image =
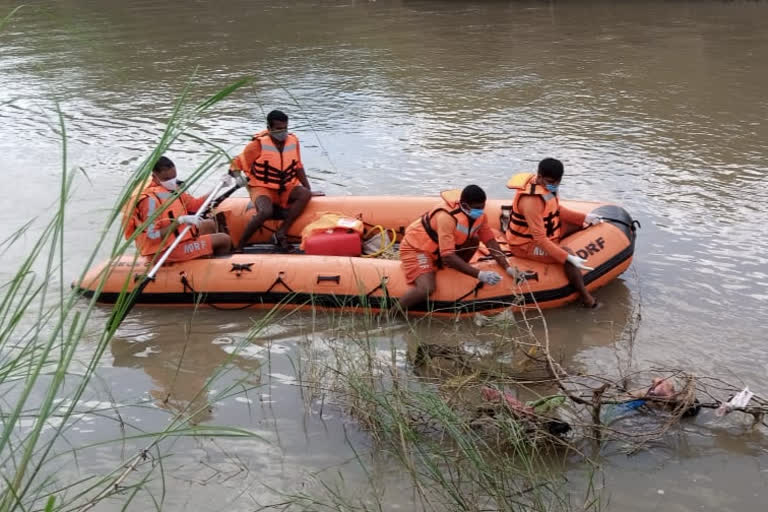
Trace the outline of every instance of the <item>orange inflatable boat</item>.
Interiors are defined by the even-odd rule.
[[[269,221],[251,240],[245,253],[164,265],[138,298],[138,304],[179,306],[206,305],[222,309],[267,308],[280,304],[286,307],[310,308],[353,309],[365,306],[375,309],[383,308],[402,295],[408,288],[399,260],[373,258],[295,254],[276,254],[268,241],[278,221]],[[484,285],[473,278],[449,268],[437,272],[437,289],[430,301],[412,309],[411,314],[471,315],[476,312],[489,312],[530,307],[553,308],[575,301],[578,295],[567,281],[563,267],[510,257],[510,264],[529,273],[529,278],[519,286],[502,271],[503,281],[495,286]],[[562,205],[575,210],[596,213],[604,218],[605,222],[577,232],[564,239],[562,243],[587,260],[587,265],[594,268],[583,276],[590,292],[607,284],[628,268],[632,260],[635,242],[635,223],[624,209],[612,204],[563,200]],[[400,236],[412,221],[441,201],[440,197],[356,196],[314,197],[289,233],[297,241],[304,227],[322,212],[337,212],[362,220],[367,229],[377,225],[393,229]],[[96,301],[113,304],[125,286],[130,290],[147,270],[147,261],[133,256],[124,256],[117,261],[103,263],[91,269],[78,286],[85,296],[92,297],[103,280],[104,284]],[[229,198],[216,209],[215,217],[220,227],[238,241],[249,218],[256,210],[247,198]],[[487,200],[486,212],[492,227],[501,233],[508,218],[510,200]],[[499,271],[498,265],[480,249],[471,263],[479,268]]]

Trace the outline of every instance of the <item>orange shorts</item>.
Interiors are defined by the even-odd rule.
[[[170,262],[179,262],[209,256],[213,254],[212,238],[210,234],[190,238],[182,242],[172,251],[167,260]]]
[[[540,247],[534,242],[530,242],[528,243],[516,246],[509,246],[509,250],[515,257],[537,261],[547,263],[558,263],[558,261],[547,253],[544,249]]]
[[[250,186],[248,187],[250,198],[254,205],[256,204],[256,197],[263,196],[269,197],[272,203],[283,208],[287,208],[291,192],[299,184],[290,184],[284,191],[280,192],[279,190],[260,186]]]
[[[404,271],[407,283],[411,284],[420,276],[429,273],[437,272],[436,262],[435,258],[431,255],[422,251],[419,251],[408,246],[401,245],[400,252],[401,265]]]

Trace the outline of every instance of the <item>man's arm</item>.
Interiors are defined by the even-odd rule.
[[[452,268],[472,277],[477,278],[480,271],[465,261],[454,253],[449,254],[445,256],[441,256],[443,261],[446,266]]]
[[[180,198],[186,209],[190,214],[195,214],[206,200],[210,194],[210,193],[204,195],[200,197],[194,198],[191,194],[187,193],[182,193]]]
[[[455,254],[455,240],[454,233],[456,225],[455,219],[448,213],[444,211],[438,211],[433,217],[436,223],[438,238],[439,252],[444,264],[449,267],[471,276],[477,278],[479,271],[461,258]]]
[[[306,175],[305,171],[303,167],[299,167],[298,169],[297,167],[296,174],[298,179],[303,186],[309,190],[311,190],[311,187],[306,176]]]
[[[497,263],[508,272],[510,265],[500,245],[494,238],[484,243]]]
[[[567,258],[568,253],[558,245],[550,240],[547,236],[545,227],[543,223],[542,216],[545,205],[542,198],[531,195],[522,197],[518,204],[522,214],[524,215],[534,242],[550,256],[560,263],[564,264]]]
[[[296,142],[296,151],[298,159],[296,173],[297,177],[302,185],[309,190],[311,190],[311,187],[308,181],[303,163],[300,152],[300,145],[297,137]]]
[[[582,226],[585,221],[586,214],[565,208],[561,204],[560,209],[560,218],[563,223],[572,224],[578,226]]]
[[[250,170],[253,162],[259,158],[261,154],[261,144],[259,140],[249,142],[240,154],[232,160],[230,167],[230,171],[241,171],[247,174]]]
[[[510,266],[504,253],[500,246],[496,240],[493,232],[488,224],[485,223],[478,229],[477,234],[479,241],[483,243],[489,250],[492,256],[499,265],[506,271]]]

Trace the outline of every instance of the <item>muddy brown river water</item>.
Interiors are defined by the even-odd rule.
[[[631,360],[639,368],[662,364],[725,378],[768,394],[768,218],[764,204],[768,199],[768,4],[763,2],[443,1],[152,1],[29,1],[0,36],[0,171],[5,184],[0,202],[0,239],[31,218],[49,211],[57,196],[61,156],[54,102],[59,101],[67,123],[69,168],[82,168],[68,214],[66,275],[74,279],[94,245],[105,216],[130,173],[151,150],[184,86],[198,99],[247,75],[256,80],[220,104],[193,128],[194,133],[236,154],[272,108],[284,109],[303,144],[303,157],[314,186],[330,194],[427,194],[474,181],[494,197],[506,197],[505,178],[530,169],[544,156],[560,157],[567,165],[561,193],[566,197],[614,201],[624,206],[642,223],[632,269],[597,295],[607,306],[591,313],[574,306],[546,313],[552,339],[572,365],[594,372],[611,371],[626,327],[641,309]],[[263,484],[288,489],[311,473],[340,470],[349,488],[367,485],[366,477],[353,462],[350,443],[364,447],[367,438],[341,411],[307,411],[295,380],[295,363],[316,319],[304,312],[274,325],[228,363],[231,346],[246,335],[258,313],[139,308],[128,318],[103,360],[93,394],[94,404],[145,402],[147,407],[130,407],[126,421],[146,429],[162,426],[172,412],[202,398],[196,393],[222,362],[230,369],[219,385],[244,377],[265,385],[254,395],[225,399],[199,415],[200,422],[237,425],[259,431],[269,443],[181,440],[174,444],[166,505],[207,510],[251,510],[270,497]],[[711,414],[701,416],[650,449],[629,457],[617,450],[602,454],[609,510],[765,510],[768,438],[730,416],[718,421]],[[210,149],[186,136],[168,152],[182,175],[203,162]],[[412,508],[397,467],[377,467],[391,508]],[[476,327],[469,322],[420,328],[423,339],[472,340]],[[80,461],[86,471],[115,466],[130,448],[107,445]],[[72,429],[72,439],[115,438],[115,428],[93,419]],[[1,257],[0,276],[7,278],[22,250],[34,242],[34,230]],[[406,354],[411,340],[406,328],[379,335]],[[0,15],[17,4],[0,0]]]

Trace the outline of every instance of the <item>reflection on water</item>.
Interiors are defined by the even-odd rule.
[[[151,379],[152,386],[148,391],[155,405],[176,414],[191,414],[193,424],[214,419],[214,405],[209,403],[210,382],[216,381],[218,386],[224,385],[218,375],[234,366],[248,377],[242,384],[246,387],[260,385],[261,361],[250,356],[261,346],[252,346],[232,336],[217,336],[216,326],[206,326],[153,322],[145,316],[145,324],[129,337],[116,337],[110,345],[114,366],[142,369]]]
[[[564,196],[619,201],[642,223],[633,272],[597,293],[605,308],[591,313],[575,307],[546,313],[551,339],[566,360],[592,371],[613,371],[618,353],[612,342],[641,310],[643,318],[631,340],[620,343],[619,353],[637,367],[664,361],[703,374],[726,371],[761,390],[766,378],[763,343],[768,281],[768,233],[760,205],[766,201],[768,118],[768,32],[764,28],[768,5],[756,2],[454,2],[431,0],[321,2],[305,0],[283,4],[237,0],[223,3],[77,0],[62,2],[41,1],[26,6],[0,38],[0,168],[13,193],[0,198],[0,240],[34,214],[45,212],[57,196],[60,149],[51,104],[59,100],[67,121],[69,165],[84,170],[68,212],[66,276],[78,274],[127,175],[150,151],[183,88],[190,82],[194,98],[201,98],[246,75],[254,75],[253,84],[227,100],[192,130],[234,154],[263,123],[264,111],[285,108],[303,144],[304,159],[316,188],[335,194],[431,194],[440,189],[476,181],[494,197],[509,197],[504,182],[510,174],[530,169],[545,155],[565,160]],[[247,375],[267,386],[247,403],[204,404],[212,398],[198,393],[218,365],[229,357],[224,339],[243,340],[250,328],[249,313],[202,312],[187,329],[190,311],[137,309],[111,348],[115,363],[110,377],[132,392],[145,385],[155,404],[173,411],[189,406],[202,410],[199,420],[275,426],[291,443],[297,461],[301,450],[312,453],[318,466],[331,453],[308,440],[319,431],[308,427],[291,382],[291,354],[307,325],[293,325],[276,344],[286,349],[272,361],[269,350],[232,357],[225,385]],[[746,437],[715,447],[704,434],[690,437],[691,451],[646,466],[637,458],[626,460],[612,480],[619,502],[671,508],[756,509],[759,491],[728,476],[762,461],[760,454],[737,447]],[[483,332],[472,325],[434,324],[413,335],[433,343],[483,343]],[[184,136],[170,150],[182,173],[205,160],[209,148]],[[639,490],[632,478],[652,467],[671,483],[662,499],[651,483]],[[2,254],[1,277],[7,277],[21,251],[15,247]],[[336,453],[342,453],[341,433],[328,426]],[[728,454],[733,472],[719,472]],[[0,0],[3,13],[16,3]],[[685,489],[716,489],[699,495]],[[34,243],[34,231],[21,244]]]
[[[478,351],[498,355],[500,364],[511,360],[510,349],[515,339],[531,336],[542,341],[548,339],[551,349],[570,364],[579,364],[587,353],[590,359],[602,358],[591,353],[591,349],[611,348],[636,322],[638,304],[626,282],[619,279],[599,291],[603,304],[596,311],[587,311],[577,305],[546,312],[546,325],[540,321],[538,312],[530,311],[525,314],[526,322],[522,313],[505,313],[496,317],[476,316],[474,320],[453,324],[425,320],[417,323],[417,327],[409,336],[409,348],[412,353],[417,345],[428,344],[452,347],[474,345]],[[485,349],[479,348],[480,344],[488,344]]]

